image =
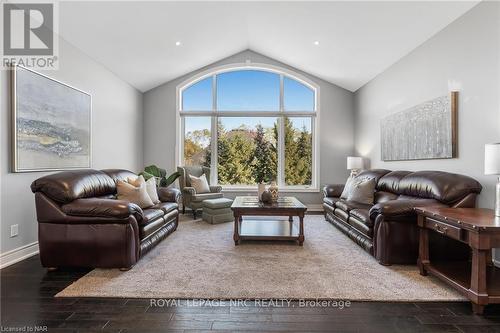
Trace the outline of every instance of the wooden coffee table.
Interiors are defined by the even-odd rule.
[[[307,207],[294,197],[280,197],[277,202],[269,204],[265,204],[259,201],[256,196],[243,196],[235,198],[231,208],[233,211],[235,220],[234,225],[234,233],[233,238],[236,246],[242,240],[263,240],[280,241],[284,240],[288,241],[293,240],[298,242],[302,247],[304,240],[304,233],[303,220]],[[281,220],[269,218],[263,219],[255,219],[247,218],[243,219],[243,216],[288,216],[288,220]],[[299,218],[298,225],[293,220],[294,215]]]

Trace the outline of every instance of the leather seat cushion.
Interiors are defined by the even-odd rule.
[[[348,222],[353,228],[360,232],[369,237],[373,237],[373,227],[371,226],[367,226],[364,222],[353,216],[350,216]]]
[[[140,238],[142,240],[148,237],[154,233],[166,224],[166,223],[163,217],[159,218],[158,218],[146,225],[144,225],[139,228]]]
[[[352,217],[358,220],[367,226],[372,227],[373,225],[373,223],[369,215],[369,210],[367,209],[354,209],[349,212],[350,217]]]
[[[204,200],[211,199],[223,198],[223,193],[205,193],[203,194],[197,194],[191,197],[191,201],[196,202],[200,202]]]
[[[348,213],[344,211],[341,209],[335,209],[334,214],[334,215],[338,217],[343,221],[347,222],[349,217]]]
[[[369,210],[373,205],[359,203],[354,201],[338,200],[335,204],[336,208],[338,208],[346,212],[349,212],[354,209],[367,209]]]
[[[340,200],[339,198],[329,197],[324,197],[323,200],[323,202],[335,208],[335,203]]]
[[[178,208],[178,204],[174,202],[161,202],[149,208],[154,209],[158,209],[162,210],[165,214],[167,214],[172,211]]]
[[[143,216],[144,216],[141,224],[143,225],[147,225],[157,219],[161,218],[165,215],[164,211],[160,209],[149,208],[143,210]]]

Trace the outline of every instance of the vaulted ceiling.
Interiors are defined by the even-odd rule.
[[[61,36],[115,73],[121,78],[141,91],[145,91],[201,67],[246,49],[250,49],[314,75],[351,91],[355,91],[473,7],[477,2],[424,1],[418,2],[393,1],[383,2],[372,1],[332,2],[222,2],[98,1],[70,1],[59,3],[60,20],[59,31]]]

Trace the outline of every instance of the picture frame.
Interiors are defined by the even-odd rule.
[[[381,120],[380,126],[381,156],[381,161],[398,161],[444,159],[458,158],[458,91],[452,91],[447,95],[441,96],[424,102],[399,112],[389,115]]]
[[[11,172],[15,173],[30,172],[40,172],[90,168],[92,164],[92,98],[91,94],[48,76],[14,63],[11,68]]]

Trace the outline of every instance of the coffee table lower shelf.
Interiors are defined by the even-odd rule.
[[[291,222],[287,220],[260,220],[244,219],[238,223],[239,236],[239,240],[258,240],[281,241],[299,241],[299,225],[297,221]]]

